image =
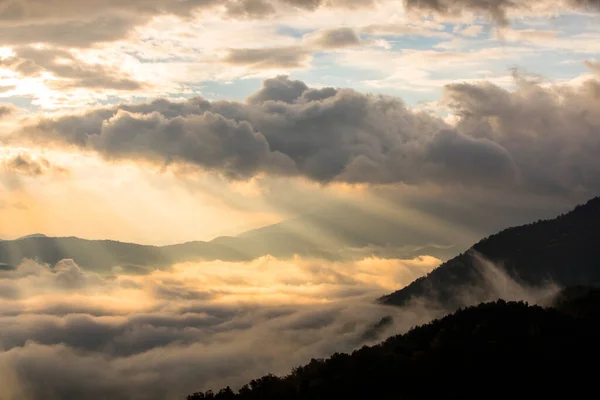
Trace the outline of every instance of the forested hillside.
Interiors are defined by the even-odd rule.
[[[597,338],[600,333],[600,293],[598,289],[580,287],[561,292],[552,308],[532,306],[522,302],[506,302],[501,300],[459,310],[453,314],[414,329],[403,335],[395,336],[376,346],[364,347],[349,354],[335,354],[326,360],[314,359],[308,364],[295,369],[286,377],[269,375],[253,380],[236,392],[229,388],[190,395],[187,400],[210,399],[226,400],[233,399],[286,399],[466,399],[547,398],[576,398],[585,395],[594,397],[597,390],[595,379],[589,380],[600,352],[600,343]]]
[[[481,274],[477,258],[472,256],[475,252],[505,269],[512,278],[533,286],[553,282],[562,287],[600,283],[600,198],[594,198],[585,204],[577,207],[572,211],[551,220],[540,221],[527,225],[506,229],[479,242],[468,251],[446,262],[430,273],[402,289],[380,299],[381,303],[393,305],[404,305],[414,298],[424,298],[439,302],[443,307],[452,308],[464,306],[459,295],[463,287],[484,287],[486,283]]]

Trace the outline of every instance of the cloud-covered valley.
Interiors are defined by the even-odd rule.
[[[52,266],[41,265],[27,259],[15,269],[4,267],[0,272],[0,372],[0,397],[8,400],[85,398],[90,399],[178,399],[196,390],[238,385],[269,372],[285,374],[292,368],[313,358],[351,350],[425,322],[443,312],[435,306],[415,303],[412,307],[398,308],[377,305],[372,301],[378,296],[405,285],[439,265],[435,258],[425,256],[412,260],[384,260],[372,258],[350,263],[340,263],[298,258],[283,260],[267,257],[246,263],[211,262],[176,265],[169,269],[142,276],[127,276],[115,269],[111,276],[102,276],[83,270],[69,259]],[[532,290],[513,283],[495,267],[482,262],[482,269],[496,284],[487,297],[542,299],[555,288]],[[480,296],[468,300],[476,303]]]
[[[197,264],[184,264],[143,276],[126,276],[116,271],[108,278],[84,271],[72,261],[65,260],[52,267],[25,260],[17,269],[0,269],[0,324],[0,398],[5,399],[67,398],[162,399],[181,398],[196,389],[238,384],[271,371],[282,373],[314,356],[325,356],[334,351],[349,351],[363,343],[371,342],[388,332],[413,325],[427,316],[406,313],[392,325],[373,328],[382,318],[399,312],[370,303],[375,297],[409,282],[434,268],[440,261],[430,257],[404,261],[396,260],[367,259],[353,263],[335,263],[297,258],[286,261],[266,257],[247,263],[210,262]]]

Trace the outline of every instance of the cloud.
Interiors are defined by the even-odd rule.
[[[489,83],[459,83],[446,86],[444,101],[458,117],[457,126],[449,126],[441,117],[410,109],[398,98],[360,93],[353,90],[328,88],[312,89],[302,82],[281,76],[264,81],[263,88],[244,102],[209,101],[199,98],[177,103],[166,100],[145,104],[104,108],[82,114],[43,119],[25,129],[25,133],[36,142],[75,145],[85,150],[92,150],[109,160],[124,159],[149,161],[162,165],[188,164],[219,173],[234,179],[244,179],[262,174],[278,176],[302,176],[317,182],[342,182],[379,184],[400,183],[411,184],[467,185],[474,187],[508,188],[541,194],[579,192],[592,194],[597,190],[600,165],[596,156],[598,145],[595,135],[600,123],[597,117],[600,101],[596,93],[598,81],[590,80],[578,86],[543,86],[516,76],[517,90],[509,91]]]
[[[405,6],[410,10],[426,11],[448,16],[456,16],[466,12],[480,14],[484,14],[490,17],[497,23],[504,25],[508,24],[509,15],[521,13],[547,11],[559,9],[561,7],[566,6],[574,10],[585,11],[598,11],[600,8],[600,3],[596,0],[568,0],[564,2],[555,0],[521,0],[517,1],[507,0],[489,0],[485,1],[475,0],[404,0]]]
[[[425,23],[417,25],[404,23],[398,23],[396,24],[384,24],[368,25],[360,30],[364,33],[374,35],[406,36],[413,36],[434,37],[445,38],[449,39],[453,37],[450,33],[444,31],[444,24],[439,24]]]
[[[400,153],[410,150],[411,145],[418,151],[420,137],[435,133],[444,124],[440,120],[408,110],[400,100],[381,96],[364,95],[351,90],[322,89],[318,90],[302,90],[302,83],[290,83],[286,76],[265,81],[263,89],[247,103],[219,102],[210,103],[200,100],[202,107],[191,111],[192,115],[166,116],[151,110],[151,105],[106,109],[84,115],[41,121],[34,130],[42,140],[53,138],[95,150],[109,158],[132,158],[156,161],[160,163],[187,162],[234,177],[249,177],[261,172],[273,174],[300,174],[321,182],[333,181],[344,172],[346,181],[364,181],[365,177],[356,175],[354,167],[345,173],[345,168],[361,160],[372,163],[379,171],[368,180],[387,181],[402,180],[384,164],[392,162],[393,152]],[[388,118],[397,119],[399,126],[388,126]],[[284,102],[280,101],[284,88],[288,91]],[[400,146],[402,142],[409,142],[405,149]],[[293,100],[294,92],[301,95]]]
[[[250,96],[247,100],[248,104],[259,105],[267,101],[280,101],[288,104],[292,104],[304,93],[310,89],[304,82],[298,81],[294,81],[282,77],[278,77],[265,80],[261,89],[257,92]]]
[[[600,77],[600,62],[596,61],[586,61],[585,64],[596,76]]]
[[[29,260],[11,270],[0,270],[0,322],[3,328],[0,334],[0,397],[7,400],[44,398],[55,399],[72,397],[174,399],[198,389],[227,384],[235,385],[268,372],[283,373],[315,356],[325,356],[336,351],[349,351],[364,343],[372,343],[386,334],[405,329],[429,317],[425,314],[403,313],[370,302],[392,284],[402,284],[432,269],[440,261],[429,258],[410,260],[392,260],[366,259],[356,263],[330,263],[315,259],[280,260],[266,257],[251,263],[208,263],[178,265],[169,270],[142,276],[116,275],[104,278],[82,269],[67,259],[54,266],[41,265]],[[374,333],[372,327],[387,315],[395,315],[394,323]],[[195,296],[200,292],[210,292],[217,296]]]
[[[372,303],[373,297],[432,269],[436,261],[425,257],[413,260],[392,260],[366,259],[356,263],[330,263],[315,259],[280,260],[266,257],[251,263],[207,263],[178,265],[169,270],[142,276],[115,275],[105,278],[83,270],[67,259],[54,267],[27,261],[13,270],[0,270],[0,388],[0,397],[9,400],[80,398],[92,399],[177,399],[195,391],[230,385],[235,388],[249,380],[267,373],[284,374],[297,365],[338,352],[349,352],[365,344],[371,344],[447,313],[435,305],[417,301],[411,307],[395,308]],[[552,293],[553,288],[528,288],[513,281],[495,266],[481,261],[481,276],[492,281],[485,294],[475,288],[464,289],[462,296],[468,305],[501,296],[507,299],[523,299],[536,302]],[[171,296],[176,291],[183,293],[210,291],[225,297]],[[167,290],[155,291],[157,284]],[[70,307],[57,307],[59,301]]]
[[[517,76],[518,89],[513,93],[490,84],[451,84],[446,89],[447,100],[453,109],[462,117],[457,126],[458,130],[472,137],[486,138],[503,147],[510,155],[518,170],[521,180],[535,193],[567,193],[582,192],[593,193],[599,190],[596,177],[600,175],[600,165],[591,154],[600,148],[596,136],[600,122],[597,111],[600,107],[600,99],[597,95],[597,81],[589,80],[577,87],[544,87]]]
[[[41,156],[31,157],[27,152],[20,152],[20,153],[3,157],[0,156],[0,189],[6,189],[10,191],[19,191],[24,188],[24,183],[29,179],[39,179],[45,177],[55,178],[61,176],[69,175],[69,170],[61,166],[53,164],[45,158]],[[11,197],[17,192],[5,194],[12,200],[9,202],[5,202],[2,208],[26,209],[28,207],[20,200]]]
[[[42,164],[48,163],[45,159],[40,163],[31,160],[26,156],[19,155],[5,162],[5,168],[9,169],[16,172],[28,175],[43,175],[43,168]]]
[[[299,46],[287,46],[289,47],[267,48],[245,49],[230,49],[225,57],[220,61],[233,65],[245,66],[251,69],[261,70],[268,69],[291,69],[305,67],[311,58],[311,52],[304,48]]]
[[[331,29],[318,31],[312,34],[305,36],[305,39],[315,46],[322,49],[335,49],[347,47],[356,46],[360,44],[360,38],[354,29],[346,27]]]
[[[110,42],[126,38],[130,31],[135,25],[143,23],[147,20],[134,16],[125,17],[117,15],[99,16],[90,14],[96,18],[90,20],[89,14],[79,19],[73,16],[71,20],[64,20],[51,18],[39,20],[16,20],[9,24],[4,24],[0,29],[2,35],[0,41],[3,45],[27,45],[31,43],[41,43],[73,47],[86,47],[101,42]]]
[[[0,3],[0,18],[3,22],[0,28],[0,44],[8,45],[38,43],[54,44],[62,46],[87,47],[96,43],[114,41],[126,38],[134,28],[144,25],[154,18],[162,16],[174,16],[184,19],[192,17],[197,13],[210,11],[228,18],[251,18],[256,19],[269,17],[278,12],[292,11],[311,12],[321,8],[352,9],[371,6],[373,1],[337,0],[229,0],[225,1],[209,0],[139,0],[123,1],[111,0],[105,1],[95,0],[86,2],[85,6],[77,0],[47,0],[42,3],[34,0],[7,0]]]
[[[500,145],[486,138],[476,138],[460,133],[455,130],[440,130],[429,145],[427,157],[439,164],[450,166],[447,170],[441,173],[447,172],[456,176],[449,176],[445,179],[466,182],[470,181],[479,182],[486,179],[493,180],[497,185],[504,181],[510,182],[516,180],[517,168],[507,150]]]
[[[218,3],[212,0],[189,1],[167,0],[135,0],[124,2],[112,0],[87,2],[85,7],[77,0],[50,0],[42,3],[32,0],[4,1],[0,9],[0,18],[4,21],[0,29],[3,44],[50,43],[72,46],[86,46],[98,42],[112,41],[125,38],[132,28],[145,23],[155,16],[169,14],[184,17],[197,10],[213,7]]]
[[[100,136],[89,136],[91,146],[111,158],[139,158],[167,164],[173,161],[183,161],[198,165],[209,170],[216,170],[231,178],[238,179],[251,177],[264,168],[286,172],[293,166],[290,160],[282,154],[269,151],[269,145],[264,136],[254,130],[247,121],[238,122],[215,113],[209,112],[184,118],[180,117],[168,119],[158,113],[143,115],[120,111],[104,124]]]
[[[4,118],[12,114],[16,111],[16,109],[13,105],[9,104],[4,104],[0,103],[0,119]]]
[[[0,58],[0,66],[13,70],[22,77],[39,77],[45,73],[51,73],[56,80],[52,80],[47,83],[49,87],[59,90],[76,87],[96,89],[103,89],[126,90],[130,91],[142,89],[144,85],[126,76],[116,68],[99,64],[90,64],[77,58],[67,51],[53,48],[18,47],[13,49],[14,56]]]
[[[44,157],[31,158],[26,152],[3,160],[0,164],[3,168],[5,172],[28,176],[40,176],[49,173],[67,173],[67,169],[53,165]]]
[[[360,45],[360,37],[354,29],[350,28],[336,28],[320,30],[304,35],[302,44],[296,45],[277,47],[228,49],[226,55],[219,61],[235,66],[243,66],[253,70],[286,70],[304,68],[308,67],[312,59],[312,55],[316,52],[323,51],[328,51]]]
[[[235,1],[229,2],[226,6],[228,15],[239,18],[245,18],[262,17],[272,15],[276,11],[273,5],[269,2],[265,0],[242,0],[240,1]]]

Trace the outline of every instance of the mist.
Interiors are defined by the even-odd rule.
[[[375,343],[441,316],[450,311],[420,299],[403,308],[378,305],[375,298],[407,284],[435,268],[441,261],[424,256],[411,260],[387,260],[368,258],[355,262],[334,262],[296,257],[288,260],[265,257],[248,263],[216,262],[181,264],[143,276],[128,276],[116,269],[112,276],[106,277],[83,270],[71,260],[64,260],[52,267],[27,260],[13,270],[0,271],[0,388],[0,397],[7,400],[43,398],[50,399],[78,398],[95,399],[181,399],[191,392],[230,386],[235,389],[250,380],[268,373],[287,374],[292,368],[317,358]],[[497,298],[541,301],[557,290],[555,285],[539,288],[531,288],[514,281],[497,266],[477,255],[482,275],[490,285],[485,291],[465,287],[463,297],[467,305]],[[391,317],[391,323],[382,323],[383,317]]]

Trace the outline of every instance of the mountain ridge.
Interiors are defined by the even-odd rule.
[[[30,235],[17,239],[0,241],[0,263],[16,266],[25,258],[53,265],[63,259],[72,259],[81,266],[100,272],[110,272],[113,267],[125,267],[141,272],[149,269],[165,267],[174,263],[193,261],[248,261],[267,255],[282,258],[297,256],[316,258],[333,261],[361,259],[367,257],[412,259],[426,254],[440,259],[446,259],[455,254],[456,244],[446,244],[438,237],[418,231],[397,221],[392,221],[375,212],[362,210],[351,204],[325,209],[248,231],[235,236],[221,236],[208,241],[192,241],[161,246],[142,244],[106,239],[99,240],[85,239],[73,236],[51,237],[39,234]]]
[[[600,197],[596,197],[583,204],[579,205],[569,212],[560,215],[554,219],[542,220],[528,224],[508,228],[482,239],[468,250],[442,264],[431,272],[403,288],[379,299],[384,304],[401,306],[419,298],[440,303],[444,307],[457,308],[465,305],[457,296],[460,288],[468,286],[479,286],[483,284],[472,253],[480,254],[492,262],[500,265],[512,278],[533,286],[538,286],[550,281],[564,287],[582,284],[593,284],[600,283],[600,208]]]

